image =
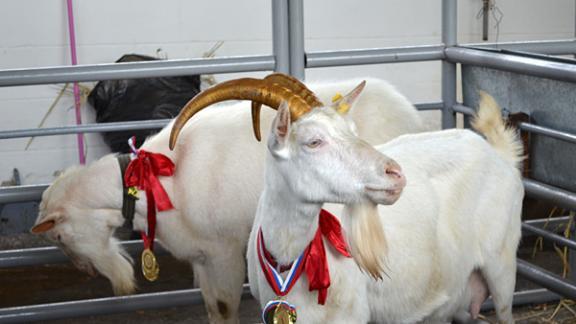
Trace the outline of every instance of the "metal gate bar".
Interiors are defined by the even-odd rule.
[[[576,210],[576,193],[571,192],[560,188],[549,185],[530,179],[523,179],[523,183],[525,188],[526,194],[530,196],[552,202],[561,207]]]
[[[83,133],[90,133],[111,132],[133,130],[154,129],[158,129],[162,128],[172,121],[172,119],[158,119],[156,120],[148,120],[121,122],[99,123],[69,126],[46,128],[38,128],[0,131],[0,139],[7,139],[29,137],[50,136]],[[435,102],[433,103],[429,103],[415,104],[416,109],[421,110],[438,110],[442,108],[442,103]]]
[[[540,59],[491,52],[478,49],[458,47],[450,47],[445,50],[446,59],[451,62],[456,63],[475,65],[523,74],[570,82],[576,82],[576,64],[569,64],[557,62],[547,61]]]
[[[306,54],[306,67],[310,68],[329,67],[347,65],[380,64],[387,63],[416,62],[420,62],[434,60],[440,60],[444,58],[444,45],[424,45],[422,46],[413,46],[369,49],[361,49],[337,51],[325,51],[311,52]]]
[[[521,306],[529,304],[539,304],[552,302],[560,300],[563,297],[546,289],[542,288],[540,289],[535,289],[515,292],[513,302],[513,306]],[[494,309],[494,304],[491,297],[485,302],[484,302],[481,308],[482,312],[487,311]]]
[[[496,43],[478,43],[462,44],[459,46],[466,47],[489,48],[498,49],[504,49],[512,51],[519,51],[542,54],[553,55],[563,55],[572,53],[576,53],[576,40],[572,39],[568,40],[561,40],[539,41],[508,42]]]
[[[554,233],[544,229],[524,223],[522,223],[522,231],[528,231],[539,236],[541,236],[546,239],[567,247],[571,249],[576,249],[576,241]]]
[[[188,289],[165,292],[161,292],[131,295],[127,296],[92,299],[26,306],[6,308],[0,309],[0,323],[13,323],[50,320],[75,317],[130,312],[144,309],[148,310],[162,308],[203,304],[203,300],[200,289]],[[245,284],[243,287],[242,298],[250,297],[249,287]]]
[[[199,74],[230,73],[261,71],[270,71],[275,69],[275,56],[267,55],[253,56],[219,58],[201,59],[172,60],[137,62],[83,65],[60,67],[52,67],[29,69],[0,70],[0,87],[30,85],[107,80],[177,76]]]
[[[54,246],[48,246],[46,247],[6,250],[0,252],[0,268],[7,268],[27,266],[34,266],[46,264],[64,263],[69,261],[69,258],[58,248]],[[138,256],[142,251],[142,247],[143,245],[141,240],[130,240],[128,241],[122,241],[120,244],[131,256]],[[154,252],[160,255],[169,253],[162,246],[161,244],[157,244]]]
[[[524,122],[520,122],[518,125],[518,128],[530,132],[548,136],[551,137],[568,142],[576,144],[576,134],[573,134],[541,126]]]
[[[559,217],[535,219],[527,220],[522,223],[527,224],[535,227],[542,228],[545,226],[549,228],[553,228],[562,227],[567,225],[570,219],[570,216],[561,216]]]
[[[517,274],[541,286],[566,297],[576,299],[576,285],[570,283],[565,279],[555,274],[521,259],[517,259]]]
[[[0,139],[7,139],[27,137],[31,137],[48,136],[69,134],[86,133],[92,133],[109,132],[133,130],[154,129],[164,128],[172,119],[158,119],[156,120],[133,121],[123,122],[97,123],[58,127],[46,128],[39,128],[15,130],[0,131]]]
[[[4,187],[0,187],[0,204],[12,203],[16,202],[35,201],[39,201],[43,193],[49,185],[45,184],[38,185],[27,185]]]

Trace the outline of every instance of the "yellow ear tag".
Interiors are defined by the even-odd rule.
[[[343,114],[347,113],[350,107],[350,106],[348,103],[344,102],[340,102],[338,105],[338,107],[336,109],[338,113]],[[339,101],[343,98],[342,94],[338,93],[335,94],[332,99],[332,103],[335,103]]]
[[[347,113],[350,107],[351,106],[347,103],[340,103],[338,107],[337,111],[342,114]]]
[[[136,199],[138,199],[138,195],[137,197],[138,192],[137,188],[133,186],[128,188],[128,195],[134,197]]]
[[[334,103],[339,100],[343,98],[343,97],[341,93],[336,93],[333,97],[332,99],[332,103]]]

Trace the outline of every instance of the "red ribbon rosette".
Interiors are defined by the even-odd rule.
[[[161,211],[169,210],[174,208],[168,195],[159,181],[158,176],[172,176],[174,173],[174,163],[165,155],[146,151],[141,149],[137,153],[136,158],[132,160],[128,166],[124,175],[126,186],[131,187],[135,187],[146,192],[147,206],[148,234],[141,232],[145,247],[153,251],[153,243],[155,234],[156,220],[156,210]]]

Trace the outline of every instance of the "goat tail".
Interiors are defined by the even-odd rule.
[[[504,159],[520,170],[521,163],[523,159],[523,145],[518,136],[515,128],[507,127],[502,117],[501,108],[492,96],[483,91],[480,91],[480,98],[478,110],[472,122],[472,127],[486,137],[486,139],[498,152]]]

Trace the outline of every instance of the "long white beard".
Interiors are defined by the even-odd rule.
[[[382,275],[385,274],[385,257],[387,253],[387,243],[378,211],[378,205],[368,201],[367,202],[350,205],[345,206],[342,219],[348,232],[348,240],[352,256],[361,269],[375,279],[382,279]]]

